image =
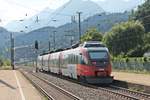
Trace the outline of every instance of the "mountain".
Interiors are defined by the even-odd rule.
[[[71,43],[71,39],[73,39],[73,43],[76,43],[78,40],[79,35],[78,32],[78,23],[74,22],[75,23],[68,23],[64,25],[57,27],[58,28],[52,27],[46,27],[42,28],[29,32],[30,33],[20,35],[15,38],[15,44],[16,46],[29,45],[34,45],[35,40],[38,40],[39,42],[39,53],[41,53],[44,51],[48,51],[49,44],[49,40],[51,44],[51,50],[53,49],[54,45],[54,30],[55,32],[55,46],[57,49],[60,48],[65,48],[70,47]],[[108,14],[104,13],[100,15],[102,16],[98,15],[100,14],[89,17],[86,19],[81,23],[82,35],[84,34],[86,30],[90,28],[95,27],[100,31],[103,33],[107,32],[111,29],[114,24],[127,21],[128,19],[129,13],[125,12],[126,13],[116,13]],[[25,55],[28,59],[31,58],[35,57],[34,51],[33,47],[29,48],[24,48],[16,50],[16,60],[19,60],[20,58],[24,58]],[[72,37],[71,37],[67,35],[72,35]]]
[[[30,30],[30,31],[34,29],[34,26],[37,30],[39,28],[46,23],[47,23],[47,21],[50,17],[53,11],[53,10],[49,8],[45,8],[45,9],[36,15],[28,19],[16,20],[9,23],[5,26],[6,29],[10,31],[17,32],[22,32],[20,31],[27,32]]]
[[[77,12],[82,12],[81,17],[82,21],[83,20],[89,17],[99,13],[103,13],[104,11],[98,4],[90,0],[71,0],[65,4],[61,7],[53,11],[51,9],[47,8],[38,14],[29,19],[25,19],[22,21],[15,21],[10,23],[5,26],[5,28],[11,31],[20,31],[29,32],[43,27],[52,26],[58,27],[67,23],[70,23],[71,21],[71,16],[74,20],[78,20],[77,17]],[[74,16],[76,17],[73,17]]]
[[[6,41],[10,40],[9,39],[10,33],[5,29],[1,27],[0,28],[0,47],[1,49],[4,45],[5,46]]]
[[[15,42],[16,40],[16,46],[20,46],[24,44],[25,45],[29,45],[34,44],[35,39],[36,40],[40,41],[40,45],[43,51],[48,49],[48,41],[50,40],[53,45],[53,41],[54,31],[56,31],[55,35],[56,47],[58,48],[62,48],[69,47],[70,45],[70,43],[71,37],[65,36],[68,35],[73,35],[74,39],[74,43],[78,41],[79,34],[78,33],[78,23],[74,22],[75,23],[68,23],[64,25],[57,27],[58,28],[52,27],[46,27],[42,28],[29,32],[29,33],[17,36]],[[110,30],[114,24],[127,21],[129,13],[125,12],[127,13],[118,13],[106,14],[104,13],[100,15],[102,16],[96,15],[92,16],[84,20],[81,24],[82,34],[84,34],[85,33],[87,29],[94,27],[95,27],[100,31],[103,33],[104,33]],[[51,45],[52,47],[54,46],[52,45]]]
[[[6,53],[6,48],[10,48],[10,34],[12,33],[13,34],[13,37],[15,37],[23,33],[15,32],[11,33],[13,32],[11,32],[6,30],[5,28],[1,27],[0,28],[0,55]]]

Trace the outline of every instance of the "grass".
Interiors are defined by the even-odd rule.
[[[1,66],[0,69],[3,70],[11,70],[13,68],[10,66]]]
[[[129,90],[134,91],[144,92],[144,89],[139,87],[130,87]]]
[[[45,96],[44,95],[44,100],[48,100],[49,99]]]

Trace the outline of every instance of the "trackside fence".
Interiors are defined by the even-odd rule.
[[[142,58],[113,58],[112,61],[113,69],[120,70],[127,70],[142,71],[146,71],[150,72],[150,58],[144,58],[146,57]]]

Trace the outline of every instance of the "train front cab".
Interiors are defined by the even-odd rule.
[[[112,67],[111,65],[109,53],[108,51],[104,49],[105,50],[94,50],[82,49],[80,55],[81,57],[80,62],[77,66],[77,69],[78,79],[86,81],[87,83],[96,84],[108,84],[112,83],[113,79],[113,76],[111,76]]]

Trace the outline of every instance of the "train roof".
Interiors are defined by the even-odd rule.
[[[88,42],[84,42],[83,44],[80,44],[80,47],[88,48],[92,48],[95,47],[93,48],[102,47],[106,47],[102,42],[96,41],[86,41]]]
[[[88,49],[92,48],[96,48],[94,49],[102,47],[106,48],[106,47],[102,42],[96,41],[87,41],[81,44],[79,43],[77,43],[68,48],[60,49],[56,49],[58,50],[50,51],[39,55],[41,56],[52,53],[54,53],[67,50],[72,49],[74,49],[79,47],[86,48],[90,48]]]

